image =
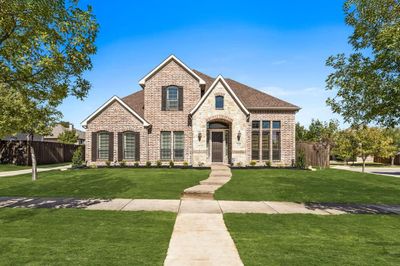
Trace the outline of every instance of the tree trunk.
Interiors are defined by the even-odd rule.
[[[32,163],[32,181],[38,180],[37,179],[37,163],[36,156],[34,148],[32,144],[33,138],[33,134],[29,133],[27,137],[28,141],[27,139],[28,146],[30,150]]]
[[[394,165],[395,156],[392,156],[391,159],[391,166],[395,166]]]
[[[362,171],[364,174],[365,170],[365,166],[366,157],[364,158],[363,156],[362,158],[362,162],[363,160],[362,167]]]

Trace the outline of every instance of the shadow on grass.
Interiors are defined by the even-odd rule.
[[[356,214],[395,214],[400,215],[400,205],[396,205],[374,204],[352,204],[330,203],[306,203],[305,206],[309,209],[317,209],[321,210],[328,209],[332,209],[340,211],[343,211],[347,213]]]

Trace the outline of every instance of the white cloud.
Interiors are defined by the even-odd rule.
[[[278,61],[274,61],[270,64],[275,65],[281,65],[287,63],[287,60],[276,60]]]
[[[273,96],[279,97],[286,96],[307,96],[319,94],[324,94],[325,90],[318,87],[309,87],[301,89],[297,89],[291,90],[280,87],[274,86],[269,86],[261,88],[261,90]]]

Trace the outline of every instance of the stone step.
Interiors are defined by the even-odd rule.
[[[201,183],[199,184],[204,185],[219,185],[221,186],[230,181],[230,177],[217,177],[219,178],[213,177],[211,177],[207,179],[199,182]]]
[[[197,193],[183,192],[182,195],[181,199],[185,199],[202,200],[213,200],[214,198],[214,193]]]

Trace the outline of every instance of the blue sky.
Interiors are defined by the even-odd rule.
[[[93,69],[85,74],[87,79],[92,83],[92,89],[84,102],[71,97],[66,99],[60,108],[64,115],[64,120],[74,123],[80,129],[80,122],[113,95],[124,96],[141,89],[137,82],[169,55],[174,54],[189,66],[212,76],[220,74],[251,86],[302,107],[296,118],[300,123],[308,125],[313,117],[325,120],[332,118],[341,120],[339,116],[333,114],[324,102],[333,93],[325,91],[325,79],[331,70],[325,66],[325,61],[328,56],[342,52],[350,52],[350,46],[346,43],[352,28],[345,26],[341,0],[264,1],[141,1],[88,1],[79,2],[83,6],[90,4],[101,28],[97,40],[98,52],[93,58]]]

